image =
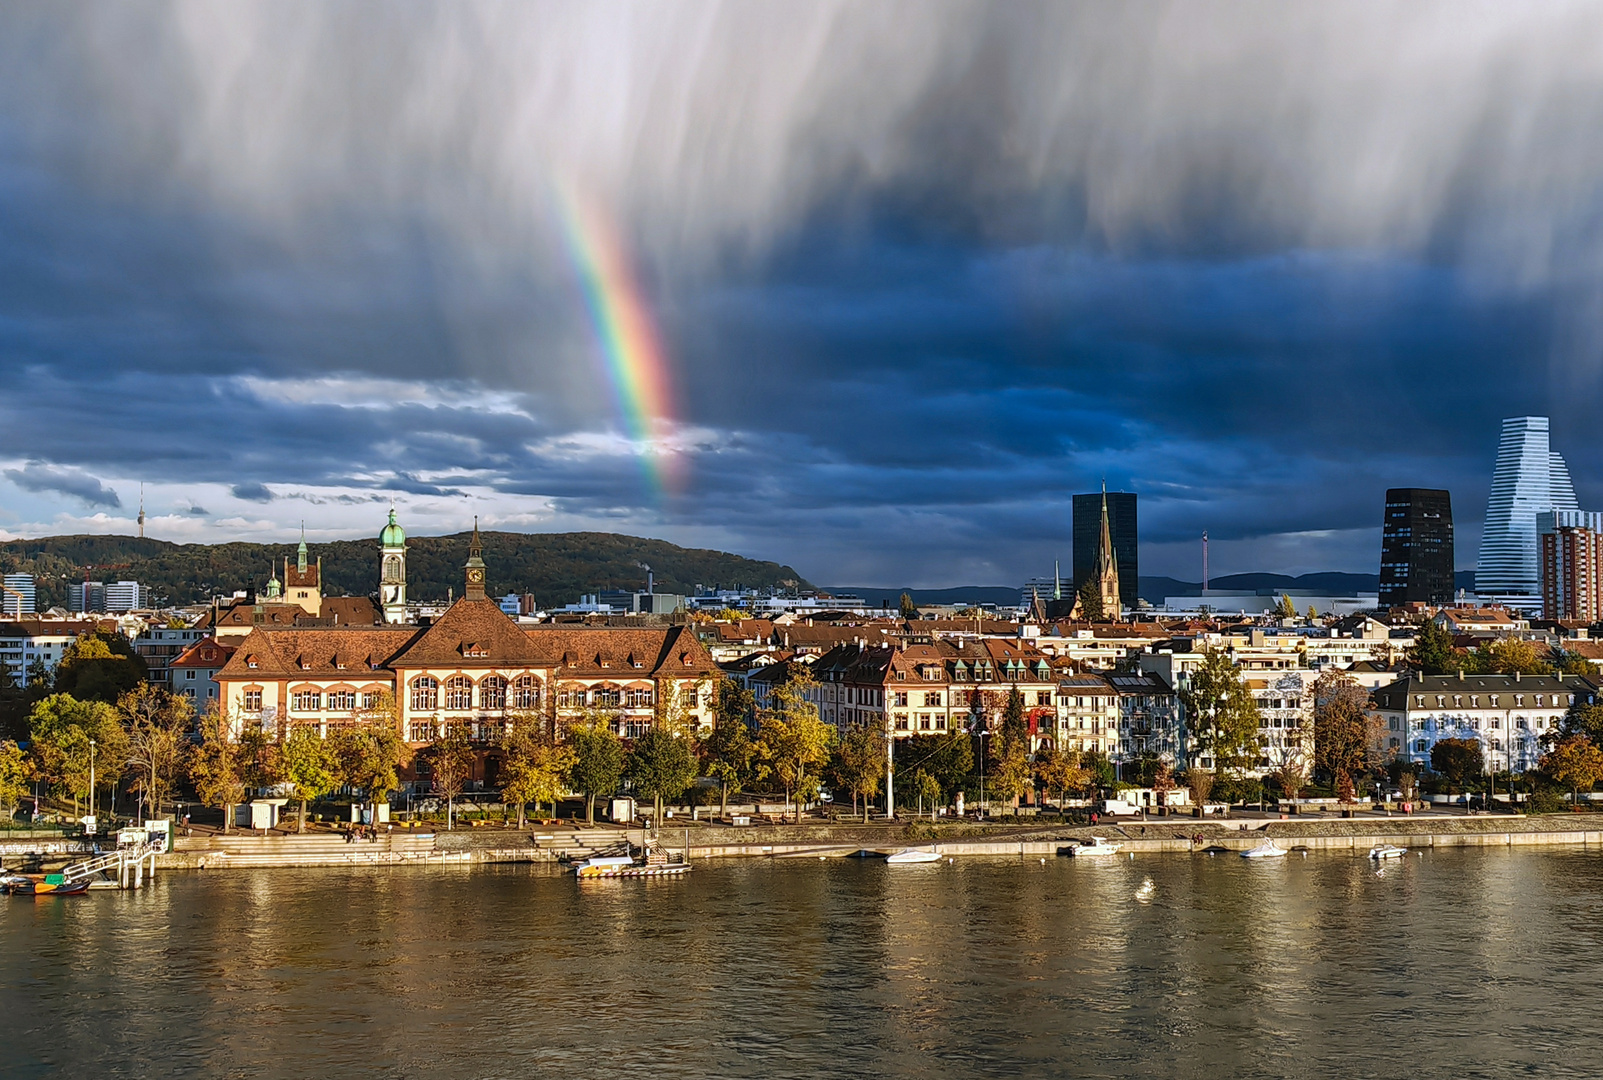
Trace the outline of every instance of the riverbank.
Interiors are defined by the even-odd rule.
[[[1329,820],[1263,820],[1105,823],[1092,827],[939,823],[809,824],[737,827],[704,825],[664,830],[659,840],[672,850],[687,846],[691,860],[723,858],[829,858],[849,856],[863,850],[886,852],[909,846],[931,846],[952,857],[988,856],[1048,857],[1072,843],[1096,835],[1106,837],[1131,854],[1189,854],[1214,849],[1243,850],[1271,838],[1282,846],[1318,852],[1361,852],[1381,842],[1412,848],[1579,845],[1603,847],[1603,815],[1551,815]],[[573,827],[563,825],[526,830],[480,829],[433,833],[395,832],[355,844],[329,833],[259,835],[246,833],[178,838],[174,851],[159,858],[160,868],[210,870],[249,867],[547,862],[607,849],[628,839],[639,844],[642,830],[609,826]]]

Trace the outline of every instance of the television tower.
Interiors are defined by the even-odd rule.
[[[143,490],[144,485],[141,482],[139,510],[137,520],[139,538],[144,538],[145,534],[145,524],[146,518],[144,505]]]
[[[1205,593],[1209,587],[1208,546],[1208,535],[1205,530],[1202,534],[1202,589]]]

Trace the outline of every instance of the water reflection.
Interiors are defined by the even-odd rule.
[[[163,875],[153,890],[55,901],[9,901],[0,908],[0,1008],[7,1019],[7,1076],[94,1070],[98,1075],[276,1075],[541,1076],[1096,1075],[1169,1077],[1586,1074],[1602,1025],[1587,1004],[1602,951],[1603,869],[1589,852],[1503,850],[1425,853],[1377,870],[1365,859],[1322,854],[1267,862],[1190,855],[1090,861],[1015,859],[889,867],[879,862],[774,860],[704,864],[686,879],[579,883],[545,868],[376,868]],[[1156,895],[1139,903],[1134,892],[1150,877]]]

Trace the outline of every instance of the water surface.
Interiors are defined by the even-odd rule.
[[[1266,864],[1229,857],[1157,855],[1118,860],[972,860],[899,868],[863,861],[748,860],[703,863],[685,880],[578,882],[545,866],[313,869],[164,874],[153,889],[64,900],[0,900],[0,1071],[3,1075],[507,1077],[628,1075],[661,1077],[960,1076],[1318,1077],[1598,1075],[1603,1029],[1594,1001],[1602,970],[1603,859],[1581,849],[1431,852],[1384,868],[1344,855],[1315,855]],[[1134,896],[1145,878],[1157,887],[1151,903]]]

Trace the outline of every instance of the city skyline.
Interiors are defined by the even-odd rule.
[[[183,541],[289,540],[305,517],[313,540],[360,536],[393,499],[413,529],[609,530],[791,562],[812,579],[925,586],[1017,582],[1071,560],[1071,496],[1100,484],[1141,495],[1144,571],[1195,581],[1206,529],[1214,572],[1374,571],[1376,501],[1393,486],[1448,488],[1459,498],[1460,566],[1474,565],[1498,420],[1516,412],[1551,416],[1558,433],[1579,433],[1603,375],[1590,327],[1603,274],[1590,258],[1599,147],[1572,87],[1603,81],[1603,64],[1550,57],[1590,28],[1585,12],[1416,9],[1363,21],[1309,5],[1262,18],[1231,7],[1179,6],[1159,20],[1068,6],[833,7],[823,4],[758,17],[729,10],[690,20],[669,9],[439,8],[394,17],[380,42],[332,9],[234,6],[202,12],[133,5],[88,24],[51,9],[9,12],[0,26],[0,85],[15,104],[0,135],[1,357],[26,390],[0,401],[0,536],[133,531],[143,482],[150,536]],[[1603,497],[1597,450],[1569,438],[1583,505]],[[1495,96],[1505,72],[1519,73],[1521,95]]]

